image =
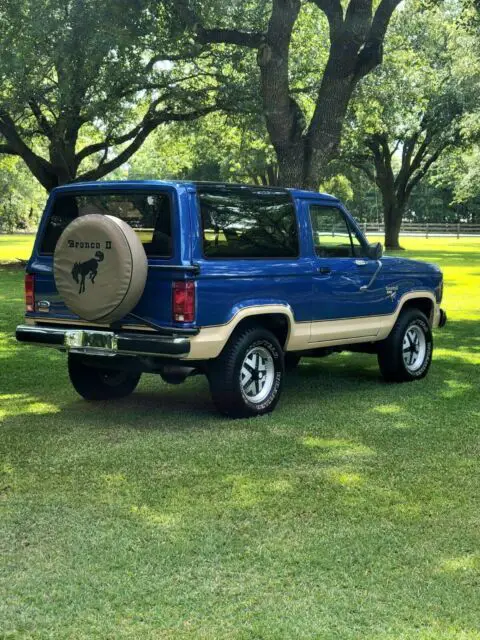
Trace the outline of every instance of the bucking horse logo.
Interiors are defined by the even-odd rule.
[[[74,265],[71,273],[74,280],[79,285],[79,294],[84,293],[86,289],[85,286],[87,276],[93,285],[98,272],[99,265],[104,259],[104,255],[102,251],[97,251],[94,258],[83,263],[76,262]]]

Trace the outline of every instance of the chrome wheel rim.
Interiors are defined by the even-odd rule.
[[[427,342],[425,334],[422,328],[417,323],[409,326],[405,334],[403,342],[403,359],[405,367],[409,372],[413,373],[417,371],[421,368],[425,361],[427,350]]]
[[[248,351],[243,361],[240,372],[240,381],[242,393],[245,399],[254,404],[261,404],[269,395],[273,387],[275,378],[275,367],[273,358],[270,352],[265,348],[257,345]]]

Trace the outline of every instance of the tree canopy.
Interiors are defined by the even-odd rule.
[[[101,178],[128,160],[140,147],[152,131],[162,123],[193,120],[217,108],[215,89],[218,83],[217,74],[180,33],[165,3],[152,0],[4,0],[0,7],[0,153],[21,157],[37,180],[48,190],[60,184],[76,180],[95,180]]]

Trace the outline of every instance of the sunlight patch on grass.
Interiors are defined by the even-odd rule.
[[[140,518],[147,523],[167,528],[175,526],[179,523],[179,518],[167,513],[161,512],[145,505],[140,506],[136,505],[132,505],[131,510],[130,510],[132,514]]]
[[[418,519],[422,514],[422,509],[420,504],[416,503],[401,503],[399,504],[395,504],[393,508],[396,514],[401,516],[407,519]]]
[[[385,415],[389,415],[401,413],[402,409],[399,405],[395,404],[387,404],[379,406],[373,408],[372,411]]]
[[[268,484],[268,490],[273,492],[285,494],[293,491],[293,487],[291,482],[285,479],[280,479],[272,482]]]
[[[0,420],[8,416],[14,416],[22,414],[33,414],[42,415],[59,413],[62,409],[57,405],[41,401],[27,394],[6,394],[0,395]]]
[[[320,457],[332,457],[369,456],[374,456],[376,452],[367,446],[340,439],[325,439],[310,436],[301,439],[301,443],[305,446],[314,449],[320,449]]]
[[[362,486],[365,484],[365,480],[360,474],[336,468],[331,468],[324,473],[331,483],[336,484],[343,487],[350,488],[357,488]]]
[[[390,426],[394,428],[394,429],[403,430],[412,429],[413,424],[402,421],[398,421],[388,426]]]
[[[462,395],[473,388],[473,385],[470,383],[461,382],[457,380],[452,379],[450,380],[444,380],[444,384],[445,384],[449,387],[449,391],[441,391],[440,396],[447,398],[454,398]]]
[[[435,353],[434,357],[455,361],[455,360],[474,365],[480,364],[480,352],[472,351],[467,351],[455,349],[449,349],[438,347],[435,349]]]
[[[460,571],[471,571],[480,569],[480,554],[467,554],[467,555],[446,559],[440,565],[439,571],[450,573]]]
[[[239,507],[246,508],[253,507],[265,498],[265,486],[264,484],[245,475],[235,475],[229,476],[225,479],[227,484],[231,485],[231,502]]]

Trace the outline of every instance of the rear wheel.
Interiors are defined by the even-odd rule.
[[[142,374],[119,370],[94,366],[93,359],[91,364],[87,361],[90,359],[74,354],[69,354],[68,361],[68,369],[71,382],[78,394],[88,401],[99,401],[113,399],[118,399],[126,397],[134,391],[140,380]]]
[[[417,309],[406,309],[399,317],[389,337],[379,345],[378,356],[379,365],[383,376],[387,381],[402,382],[417,380],[426,376],[432,362],[433,346],[433,339],[430,325],[425,315]]]
[[[208,375],[213,401],[221,413],[236,418],[258,416],[271,412],[275,407],[280,397],[284,378],[284,359],[282,349],[276,337],[270,332],[260,327],[252,327],[233,335],[220,356],[210,366]]]

